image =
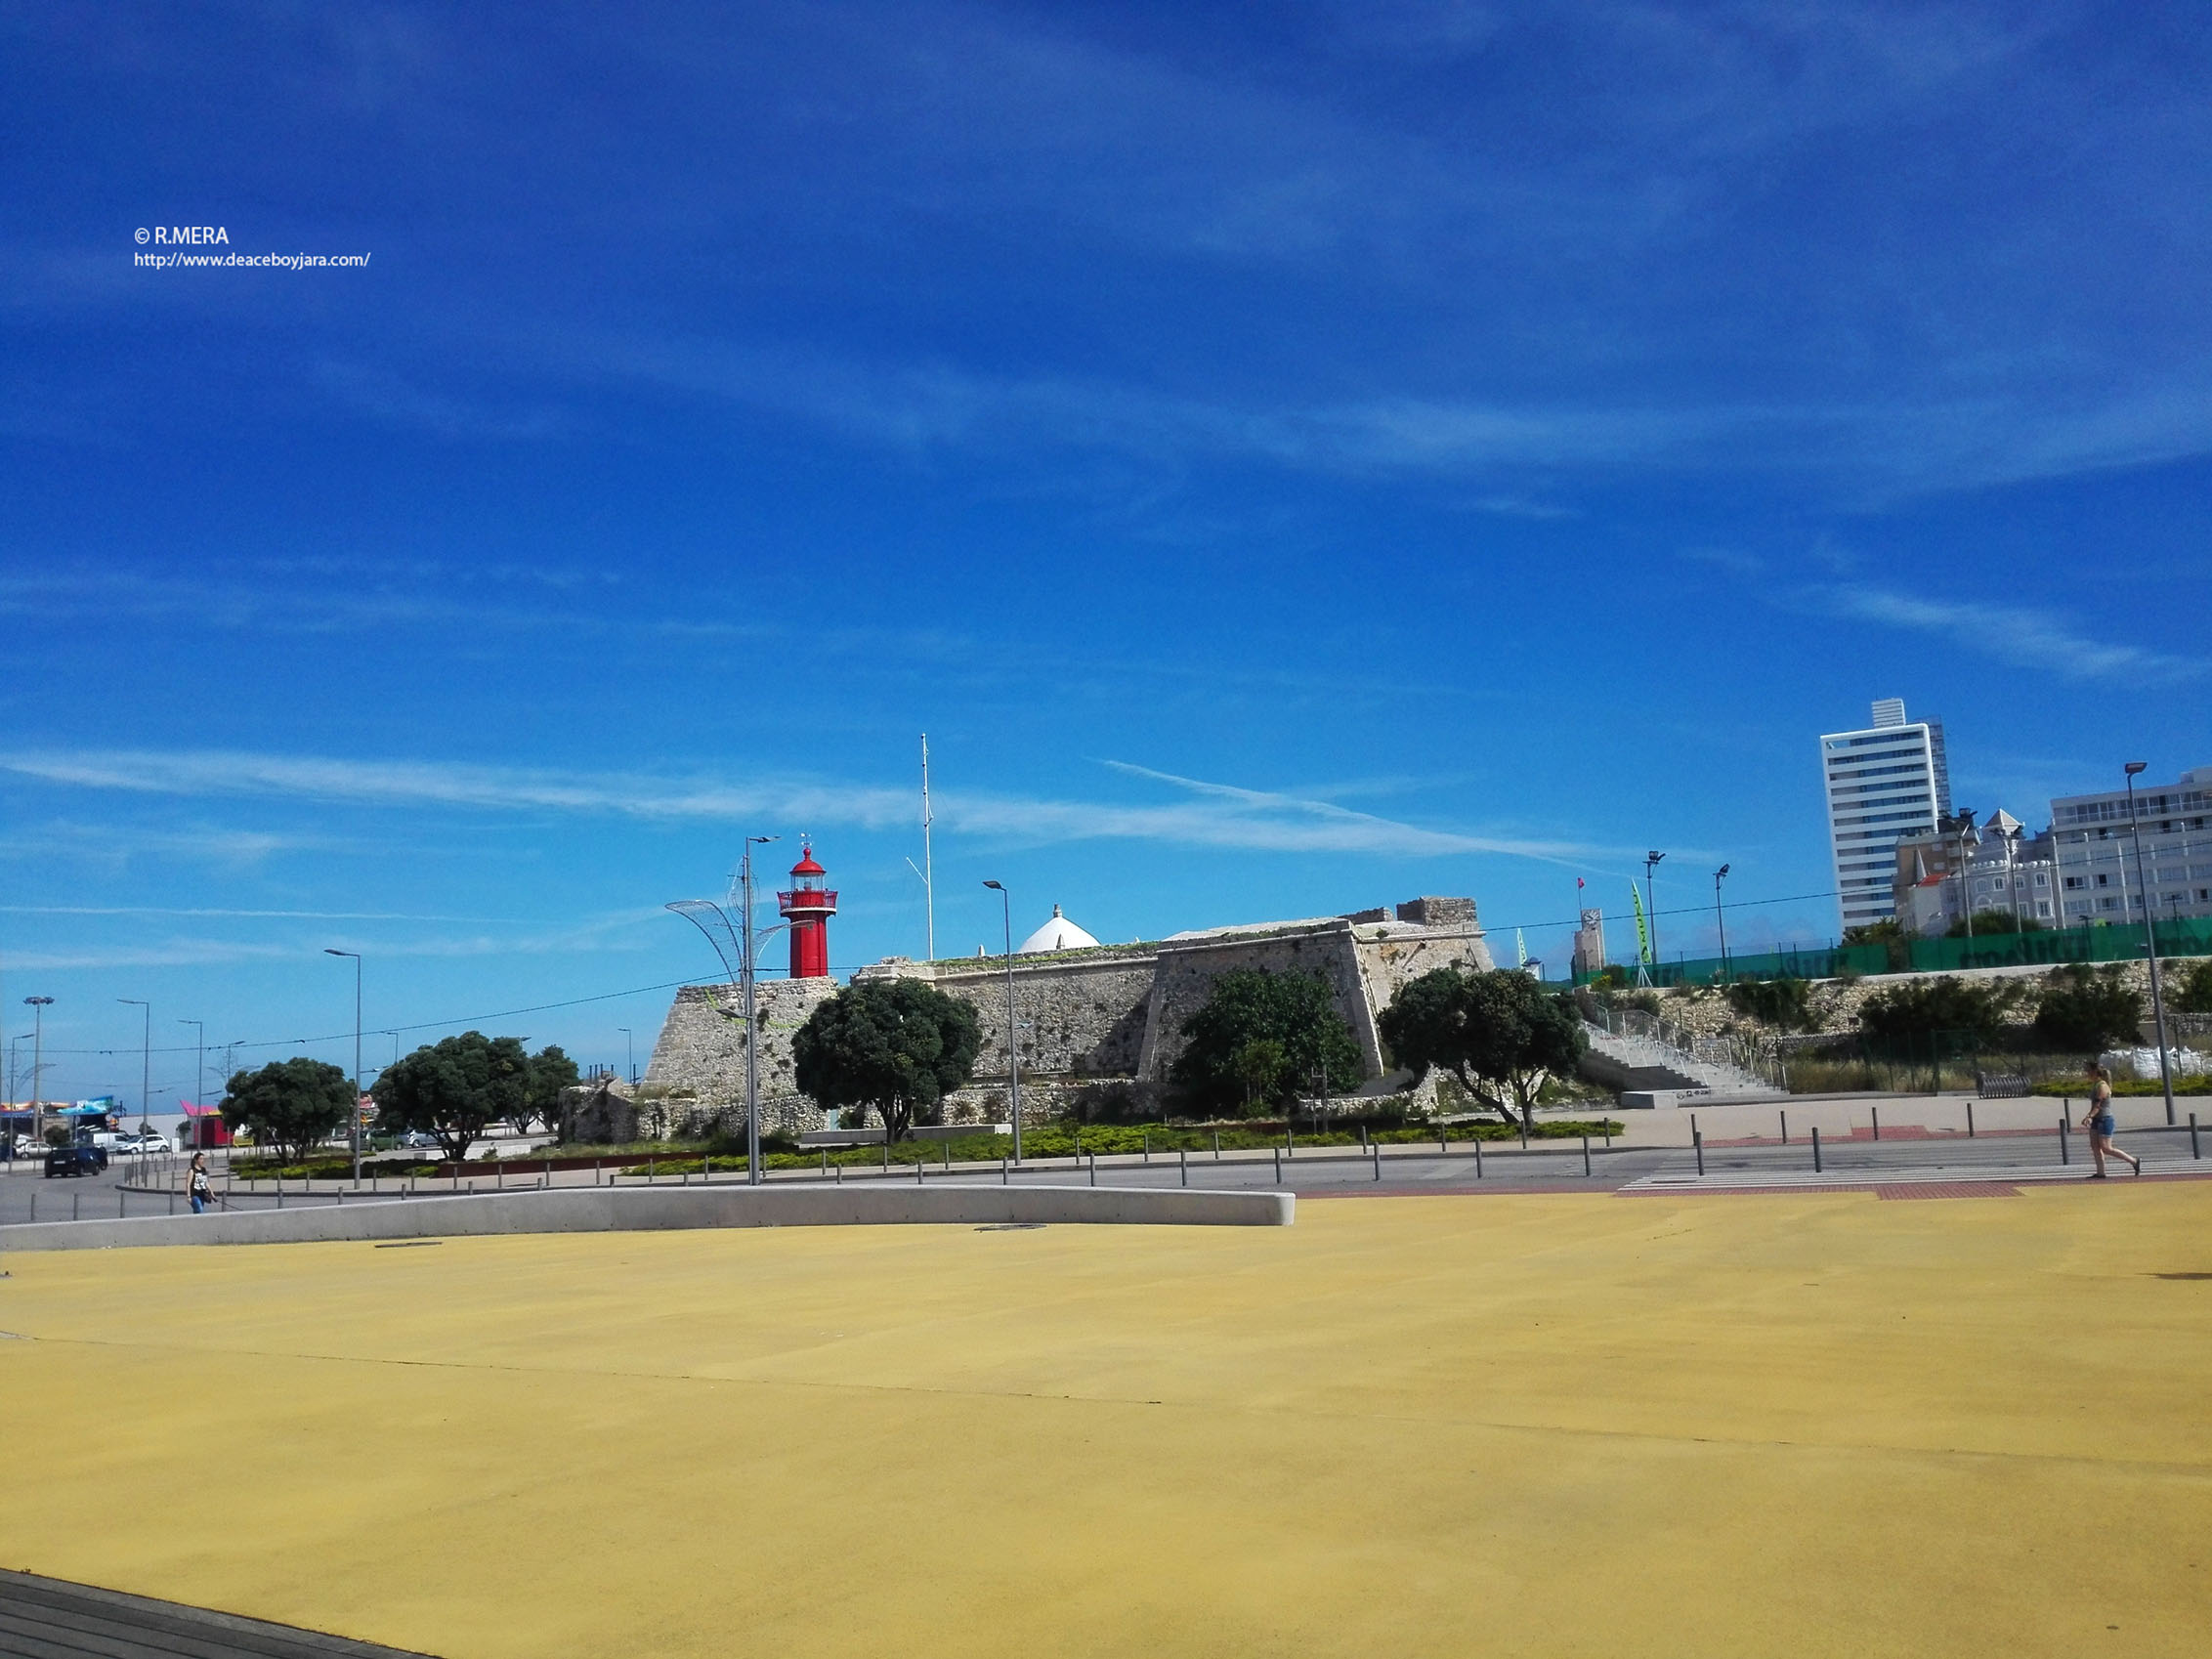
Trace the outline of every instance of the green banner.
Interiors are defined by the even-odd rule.
[[[1638,962],[1647,966],[1653,964],[1648,927],[1640,891],[1632,880],[1631,889],[1638,946]]]

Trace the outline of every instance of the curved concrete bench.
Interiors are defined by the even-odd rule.
[[[43,1250],[406,1239],[470,1235],[808,1225],[1069,1223],[1201,1225],[1290,1225],[1296,1203],[1292,1193],[944,1183],[932,1186],[804,1185],[594,1188],[385,1201],[92,1221],[41,1222],[0,1227],[0,1252]]]

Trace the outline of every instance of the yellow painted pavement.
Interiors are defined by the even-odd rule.
[[[2212,1645],[2212,1182],[2113,1184],[2003,1199],[1884,1203],[1868,1195],[1308,1200],[1295,1228],[801,1229],[11,1255],[1,1304],[0,1399],[44,1447],[0,1453],[6,1565],[450,1655],[1957,1655],[2200,1654]]]

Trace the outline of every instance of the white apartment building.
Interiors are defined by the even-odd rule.
[[[2052,816],[2064,925],[2144,921],[2147,883],[2154,920],[2212,916],[2212,765],[2184,772],[2176,785],[2138,786],[2133,794],[2138,826],[2130,827],[2128,792],[2124,788],[2052,800]],[[2140,827],[2143,879],[2138,881],[2134,830]]]
[[[1949,777],[1941,723],[1908,721],[1901,698],[1875,701],[1868,729],[1823,735],[1819,740],[1835,880],[1844,929],[1892,918],[1895,914],[1893,896],[1897,841],[1935,833],[1937,819],[1951,814]]]

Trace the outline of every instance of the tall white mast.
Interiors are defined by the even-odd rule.
[[[922,806],[922,825],[924,840],[924,857],[923,875],[925,890],[926,942],[927,960],[935,960],[934,935],[933,882],[931,849],[931,834],[932,817],[930,802],[927,738],[924,732],[920,740]]]

